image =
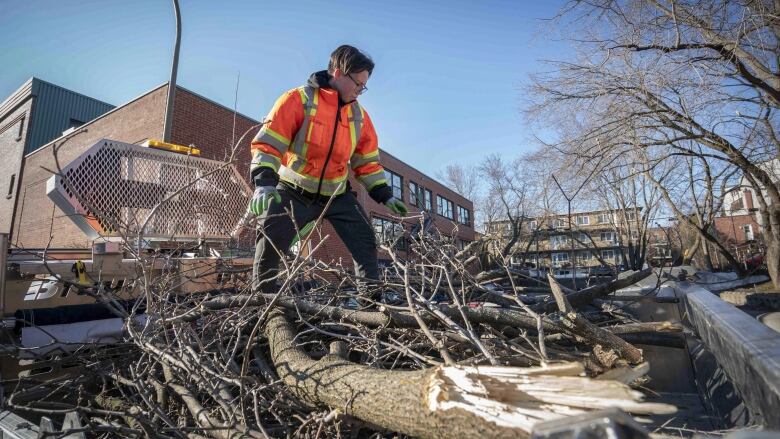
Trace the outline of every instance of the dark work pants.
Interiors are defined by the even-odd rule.
[[[298,231],[307,224],[317,219],[325,207],[328,198],[321,198],[317,201],[302,195],[281,182],[277,187],[281,198],[281,203],[273,202],[267,211],[263,213],[258,221],[258,229],[253,269],[253,289],[269,293],[277,292],[275,282],[269,279],[278,273],[281,255],[286,253],[296,234],[296,228],[293,223],[293,218]],[[323,218],[329,221],[352,255],[355,266],[355,271],[358,276],[378,280],[377,246],[372,226],[366,214],[351,191],[346,192],[334,198]]]

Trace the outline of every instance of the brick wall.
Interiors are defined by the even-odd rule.
[[[14,208],[17,197],[17,189],[20,183],[23,157],[32,107],[34,101],[31,97],[14,110],[4,115],[0,115],[0,153],[4,159],[0,161],[0,233],[7,234],[11,232]]]
[[[47,169],[55,170],[57,166],[54,155],[54,145],[58,145],[57,154],[60,165],[64,166],[97,142],[104,138],[130,143],[141,143],[151,138],[161,138],[164,125],[164,116],[167,87],[162,86],[82,126],[64,145],[59,138],[25,157],[24,168],[19,190],[19,199],[15,213],[14,229],[11,238],[11,243],[15,246],[26,248],[41,248],[46,247],[50,234],[53,238],[49,247],[54,248],[91,248],[91,242],[69,218],[51,202],[46,193],[46,181],[53,175]]]
[[[472,202],[434,179],[424,174],[386,151],[381,151],[381,163],[387,169],[402,176],[403,200],[406,204],[410,206],[409,182],[414,182],[432,192],[432,206],[434,222],[439,230],[448,235],[453,235],[456,230],[455,236],[462,240],[471,241],[475,239],[473,224],[474,211]],[[471,225],[460,224],[435,213],[437,209],[436,202],[438,194],[453,202],[454,215],[455,221],[459,220],[457,210],[458,205],[465,207],[471,214]],[[389,212],[386,207],[373,202],[365,191],[362,191],[366,200],[364,204],[371,215],[387,216]],[[409,206],[412,214],[421,212],[417,207]]]
[[[758,224],[754,215],[735,215],[729,216],[719,217],[715,219],[715,227],[721,241],[739,245],[746,243],[748,241],[743,227],[746,225],[751,225],[754,240],[758,240],[760,236],[760,229]]]
[[[46,194],[46,182],[52,175],[43,168],[56,169],[53,153],[53,144],[61,144],[58,139],[25,157],[24,174],[20,183],[19,201],[15,214],[16,221],[11,242],[16,246],[28,248],[41,248],[46,246],[50,233],[53,237],[51,248],[90,248],[91,240],[51,202]],[[103,138],[136,144],[140,144],[150,139],[162,139],[167,92],[167,86],[162,86],[81,127],[87,131],[75,135],[57,150],[61,165],[65,165]],[[177,88],[172,125],[172,142],[185,145],[193,144],[202,150],[202,157],[220,160],[226,159],[229,153],[233,126],[233,112],[228,109],[185,89]],[[244,139],[236,153],[236,166],[243,175],[247,174],[250,159],[249,146],[256,129]],[[236,118],[237,139],[250,127],[258,122],[239,114]]]
[[[183,145],[193,145],[201,150],[202,157],[218,160],[226,160],[230,157],[233,135],[233,125],[234,115],[233,111],[216,103],[185,89],[177,88],[174,107],[174,114],[171,133],[171,143]],[[245,136],[234,154],[236,160],[235,165],[241,174],[248,177],[248,170],[251,159],[250,150],[251,141],[258,131],[260,127],[255,127]],[[236,114],[235,121],[235,140],[238,141],[244,133],[259,122],[240,114]]]

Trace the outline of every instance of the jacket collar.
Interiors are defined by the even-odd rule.
[[[320,94],[330,103],[334,103],[335,98],[338,97],[338,106],[341,107],[347,104],[342,100],[337,91],[330,86],[330,80],[332,77],[327,70],[321,70],[311,74],[308,80],[307,85],[314,88],[318,88],[322,89],[324,93]]]

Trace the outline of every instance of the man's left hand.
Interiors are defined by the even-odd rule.
[[[395,197],[391,197],[389,200],[384,203],[391,211],[400,216],[406,216],[408,213],[408,209],[403,202],[399,199]]]

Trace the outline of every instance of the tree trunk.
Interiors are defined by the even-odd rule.
[[[709,250],[708,241],[704,239],[700,242],[702,254],[706,270],[711,272],[715,271],[713,265],[711,256]]]
[[[766,264],[769,275],[773,283],[774,289],[780,290],[780,242],[775,239],[765,239],[766,249]]]
[[[594,300],[605,296],[619,289],[627,287],[644,279],[653,273],[653,269],[649,268],[648,269],[632,273],[622,278],[616,279],[607,283],[599,284],[574,292],[567,294],[566,298],[574,309],[581,307],[590,303]],[[534,306],[535,311],[543,312],[555,312],[558,308],[558,304],[553,300]]]
[[[700,243],[702,240],[701,236],[697,233],[694,239],[693,243],[690,247],[681,249],[682,253],[681,256],[681,265],[691,265],[692,259],[695,254],[700,247]]]
[[[305,402],[318,406],[323,405],[341,410],[345,413],[377,426],[417,437],[499,437],[504,438],[527,437],[527,433],[517,429],[498,426],[464,410],[448,410],[433,412],[428,408],[426,391],[432,382],[435,369],[416,371],[396,371],[382,370],[352,363],[334,355],[328,355],[317,361],[312,360],[304,351],[295,345],[295,333],[282,314],[276,312],[269,320],[266,330],[270,345],[272,359],[278,374],[293,394]]]
[[[605,348],[613,350],[632,364],[639,364],[643,361],[642,351],[614,334],[590,322],[575,311],[567,297],[563,292],[559,283],[555,280],[553,276],[548,274],[548,279],[550,283],[553,296],[555,297],[556,304],[561,313],[561,323],[568,328],[574,333],[583,338],[591,342],[587,344],[598,344]],[[605,364],[609,368],[611,365]]]
[[[780,290],[780,206],[763,206],[759,213],[762,217],[764,231],[763,236],[766,247],[765,261],[769,275],[773,283],[774,288]]]
[[[554,419],[579,412],[584,408],[593,409],[615,406],[633,413],[674,413],[674,407],[663,404],[638,403],[641,394],[616,381],[598,381],[576,376],[582,372],[582,365],[574,364],[537,368],[444,366],[418,371],[395,371],[378,369],[349,362],[338,355],[330,354],[315,362],[295,343],[296,332],[281,312],[272,311],[265,329],[272,359],[279,376],[293,394],[305,402],[317,406],[327,406],[384,429],[422,438],[526,438],[537,421]]]

